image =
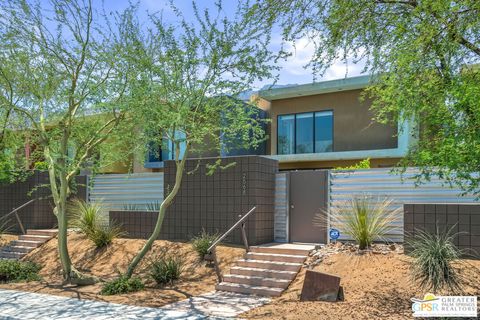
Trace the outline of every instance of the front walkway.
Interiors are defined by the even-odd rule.
[[[216,291],[194,297],[159,308],[138,307],[134,306],[71,298],[26,292],[0,289],[0,319],[20,319],[24,320],[76,319],[80,320],[99,319],[175,319],[190,320],[234,317],[239,314],[267,303],[270,299],[262,297]]]

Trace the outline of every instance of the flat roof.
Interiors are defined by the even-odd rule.
[[[259,91],[259,96],[269,101],[290,98],[301,96],[305,96],[329,93],[334,92],[361,89],[367,87],[371,80],[371,75],[365,75],[363,76],[351,77],[347,78],[325,81],[307,84],[297,85],[287,87],[275,88]]]

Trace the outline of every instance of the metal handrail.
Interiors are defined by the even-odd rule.
[[[5,219],[9,217],[10,215],[15,214],[16,219],[19,224],[21,230],[23,234],[26,234],[26,232],[22,222],[18,214],[18,210],[19,210],[27,206],[37,200],[36,198],[34,199],[32,199],[18,207],[13,209],[12,211],[2,217],[5,218]]]
[[[216,246],[236,228],[241,225],[242,236],[246,251],[247,252],[249,251],[249,247],[247,238],[245,230],[245,221],[250,215],[252,213],[256,210],[256,206],[255,206],[244,215],[228,230],[213,242],[213,243],[207,250],[208,254],[209,252],[208,258],[205,259],[213,260],[215,269],[219,282],[223,282],[223,277],[220,270],[216,255]]]

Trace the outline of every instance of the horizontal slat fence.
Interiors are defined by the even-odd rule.
[[[470,195],[462,195],[462,191],[458,188],[452,188],[444,183],[437,177],[432,176],[430,181],[416,186],[414,176],[418,173],[417,169],[413,168],[408,169],[404,175],[391,174],[391,169],[385,168],[371,169],[336,171],[332,170],[330,174],[330,208],[345,206],[345,202],[351,199],[355,196],[371,196],[373,201],[384,198],[389,198],[393,200],[390,209],[401,208],[398,219],[394,222],[395,230],[392,234],[388,235],[388,240],[402,242],[403,240],[403,204],[426,203],[472,203],[477,202],[474,196]],[[346,235],[341,232],[341,217],[337,219],[330,218],[330,227],[340,229],[341,235],[340,239],[349,239]]]
[[[277,173],[275,179],[275,187],[274,210],[274,240],[277,242],[288,242],[288,214],[289,196],[288,173]]]
[[[89,201],[94,202],[101,202],[104,207],[108,210],[145,210],[154,205],[158,205],[163,201],[164,195],[164,173],[135,173],[133,174],[111,174],[97,175],[91,178],[89,192]]]

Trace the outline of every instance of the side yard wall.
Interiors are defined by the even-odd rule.
[[[21,181],[10,184],[4,184],[0,185],[0,223],[2,223],[5,216],[15,208],[20,206],[32,199],[41,198],[41,200],[37,200],[17,212],[25,229],[34,228],[38,229],[47,228],[52,228],[56,226],[56,219],[53,213],[53,204],[52,199],[48,197],[50,194],[48,174],[44,172],[35,172],[24,181]],[[79,176],[77,179],[77,197],[86,200],[86,176]],[[10,215],[8,219],[8,232],[13,233],[20,233],[21,231],[14,215]]]
[[[418,204],[408,204],[404,205],[404,221],[405,239],[407,242],[422,230],[431,233],[435,233],[437,228],[441,232],[451,229],[452,233],[457,234],[454,238],[454,244],[466,253],[466,256],[471,256],[480,257],[480,204],[435,204],[422,203]],[[407,252],[411,250],[407,245],[406,247]]]
[[[207,175],[207,165],[215,162],[216,158],[197,160],[187,160],[186,171],[195,171],[185,175],[180,190],[173,203],[168,209],[162,229],[160,238],[168,240],[189,240],[203,230],[212,233],[224,233],[239,219],[240,215],[247,213],[252,207],[256,206],[256,211],[247,219],[246,226],[247,236],[251,245],[274,241],[274,207],[275,175],[278,169],[278,162],[264,157],[252,156],[232,157],[222,159],[222,167],[235,162],[235,165],[224,169],[219,169],[212,175]],[[122,224],[130,237],[137,238],[147,238],[153,230],[157,215],[157,212],[148,212],[110,211],[110,219]],[[166,195],[174,185],[175,173],[175,161],[167,161],[165,165],[164,188]],[[241,231],[237,229],[230,236],[226,238],[225,242],[237,244],[242,244]]]

